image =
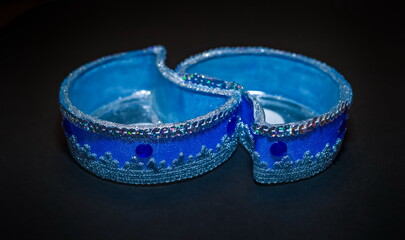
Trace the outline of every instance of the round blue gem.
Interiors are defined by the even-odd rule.
[[[232,117],[228,123],[227,128],[227,133],[230,137],[235,131],[237,122],[237,117]]]
[[[148,144],[141,144],[136,147],[136,151],[135,151],[137,156],[141,158],[147,158],[151,156],[153,152],[153,151],[152,147]]]
[[[347,122],[346,124],[346,119],[344,119],[341,123],[338,130],[338,136],[341,137],[342,137],[346,130]]]
[[[281,141],[276,141],[278,142],[273,143],[270,148],[270,153],[274,156],[280,157],[281,156],[287,151],[287,147],[286,143],[285,143]]]

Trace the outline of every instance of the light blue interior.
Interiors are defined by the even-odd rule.
[[[280,55],[272,55],[245,53],[239,53],[234,55],[230,54],[229,55],[211,56],[195,63],[187,65],[180,66],[180,71],[203,74],[229,81],[236,82],[244,86],[244,89],[250,91],[260,91],[272,96],[278,96],[300,104],[310,109],[317,114],[325,113],[338,103],[340,95],[339,84],[326,73],[317,67],[299,59]],[[304,119],[295,119],[299,121]],[[186,66],[187,69],[181,68]]]
[[[164,78],[156,64],[157,60],[157,54],[152,51],[141,50],[108,57],[85,66],[83,71],[79,70],[79,74],[76,78],[65,84],[71,84],[68,87],[68,95],[72,104],[82,112],[108,121],[126,124],[150,122],[157,123],[164,123],[179,122],[191,119],[206,114],[226,103],[227,97],[196,92],[179,86],[169,80]],[[129,101],[121,101],[122,98],[131,98],[130,95],[143,90],[147,90],[150,94],[142,100],[136,99]],[[101,109],[106,109],[107,105],[107,113],[104,112],[101,117],[96,114]],[[164,71],[171,71],[165,67]]]

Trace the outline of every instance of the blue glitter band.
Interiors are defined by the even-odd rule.
[[[278,183],[289,182],[310,177],[320,172],[329,166],[337,154],[346,130],[347,111],[352,101],[352,91],[350,85],[337,71],[323,63],[308,57],[278,50],[259,47],[230,47],[210,50],[188,58],[178,65],[176,69],[180,74],[189,73],[197,73],[237,83],[245,88],[241,90],[242,94],[242,101],[239,115],[242,117],[238,127],[239,142],[251,153],[254,165],[254,177],[257,182],[264,183]]]
[[[130,184],[152,184],[170,182],[198,176],[216,167],[229,158],[237,145],[237,136],[234,119],[238,117],[240,102],[240,93],[232,88],[235,84],[216,89],[192,81],[185,83],[181,76],[166,67],[164,63],[165,51],[163,47],[157,46],[142,50],[118,54],[102,58],[81,67],[66,78],[61,87],[60,96],[61,111],[63,116],[63,124],[72,155],[81,166],[102,178]],[[213,79],[206,79],[202,76],[192,76],[208,83]]]

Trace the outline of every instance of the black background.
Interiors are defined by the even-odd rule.
[[[49,1],[39,4],[1,29],[0,89],[1,127],[0,164],[2,233],[8,239],[20,238],[63,239],[308,239],[403,239],[404,213],[404,130],[403,126],[405,65],[404,56],[404,25],[400,16],[405,14],[404,4],[342,1],[325,3],[268,3],[264,5],[243,5],[235,1],[223,6],[201,2],[176,3],[166,6],[151,1],[147,4],[139,2],[98,1],[78,2]],[[247,45],[259,45],[300,53],[323,61],[334,67],[348,79],[354,90],[354,103],[350,112],[349,129],[342,149],[332,167],[315,177],[294,183],[269,186],[259,185],[253,181],[251,158],[240,146],[227,162],[215,170],[201,177],[178,183],[156,186],[131,186],[102,180],[90,174],[78,166],[69,154],[60,124],[57,95],[60,83],[69,72],[87,62],[108,54],[147,47],[161,43],[168,49],[168,66],[173,67],[185,57],[213,47]]]

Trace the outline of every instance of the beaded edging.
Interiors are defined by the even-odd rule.
[[[299,159],[294,162],[290,160],[289,156],[284,156],[281,160],[274,163],[273,168],[268,168],[268,164],[264,161],[260,161],[260,155],[256,151],[252,156],[254,164],[254,168],[253,173],[254,177],[257,182],[266,184],[273,183],[282,183],[291,182],[302,179],[308,178],[317,174],[329,167],[338,153],[342,143],[342,139],[338,138],[332,148],[328,142],[322,151],[312,155],[310,151],[306,151],[303,155],[302,159]]]
[[[187,157],[181,152],[176,159],[173,160],[170,166],[163,160],[158,162],[153,158],[148,159],[145,165],[138,157],[134,156],[129,161],[125,162],[124,167],[119,167],[118,162],[114,158],[110,152],[106,152],[103,156],[99,156],[91,152],[91,147],[87,144],[80,145],[74,135],[67,138],[69,146],[73,156],[80,165],[91,172],[102,178],[125,183],[134,184],[149,184],[166,183],[191,178],[205,173],[215,168],[225,161],[230,157],[237,146],[237,132],[230,137],[226,134],[222,137],[221,142],[217,144],[215,150],[209,149],[203,144],[200,151],[195,156],[191,155]]]
[[[112,136],[120,136],[128,138],[147,138],[151,139],[172,138],[179,137],[199,132],[214,126],[225,120],[235,114],[239,106],[240,100],[231,99],[231,108],[226,110],[218,109],[215,110],[206,115],[183,122],[156,125],[152,127],[150,126],[131,124],[132,127],[120,127],[107,126],[107,124],[101,124],[97,122],[89,121],[74,115],[61,105],[60,107],[63,117],[76,126],[85,130],[101,134]]]
[[[248,125],[240,122],[238,123],[239,141],[250,154],[251,154],[254,165],[253,175],[256,181],[264,184],[285,183],[308,178],[317,174],[329,167],[338,153],[342,143],[342,139],[338,138],[332,147],[328,142],[322,151],[312,155],[309,150],[304,153],[302,158],[295,161],[292,161],[288,155],[281,158],[281,160],[274,162],[273,168],[269,168],[268,163],[260,160],[260,154],[254,150],[254,138],[250,131]]]
[[[140,52],[156,54],[156,65],[164,77],[173,82],[183,87],[197,91],[228,96],[229,98],[222,106],[204,115],[183,122],[160,124],[151,124],[147,125],[139,124],[120,124],[99,119],[84,113],[75,107],[69,99],[68,90],[71,83],[86,70],[103,62],[108,60],[117,59],[128,53],[120,53],[100,58],[81,67],[73,72],[67,77],[62,85],[61,90],[60,102],[65,103],[60,105],[60,109],[63,117],[77,126],[88,131],[113,136],[124,136],[130,138],[152,138],[152,139],[181,137],[188,134],[195,133],[213,126],[223,121],[236,111],[241,101],[239,92],[231,89],[235,88],[239,90],[238,84],[229,83],[220,80],[216,80],[217,83],[222,82],[225,88],[214,88],[209,86],[205,86],[210,79],[204,75],[193,76],[193,78],[198,78],[205,83],[203,84],[191,81],[185,82],[180,75],[168,68],[165,64],[165,49],[161,46],[155,46],[142,50],[137,50]]]
[[[244,88],[240,84],[233,82],[226,81],[217,79],[212,77],[196,73],[192,74],[184,73],[182,78],[186,84],[187,83],[201,86],[205,86],[213,88],[217,88],[227,90],[241,90]]]
[[[183,61],[177,66],[176,71],[183,73],[191,65],[204,60],[218,56],[241,54],[249,54],[272,55],[288,58],[296,59],[319,69],[329,75],[333,80],[339,84],[340,88],[340,96],[339,103],[327,112],[313,118],[301,121],[282,124],[270,124],[265,122],[263,113],[254,106],[255,124],[251,127],[255,135],[266,135],[270,137],[278,137],[293,136],[307,133],[311,131],[315,128],[330,123],[351,106],[352,98],[352,92],[347,81],[330,66],[315,59],[304,56],[299,54],[287,52],[281,50],[262,47],[224,47],[209,50],[195,55],[188,58]],[[255,97],[249,96],[253,99]]]
[[[336,110],[331,113],[324,114],[305,121],[293,123],[289,123],[281,125],[271,124],[260,124],[256,123],[251,127],[254,134],[259,135],[265,135],[269,137],[283,137],[300,135],[305,134],[312,131],[317,127],[323,126],[334,121],[349,108],[343,104],[339,104]]]

